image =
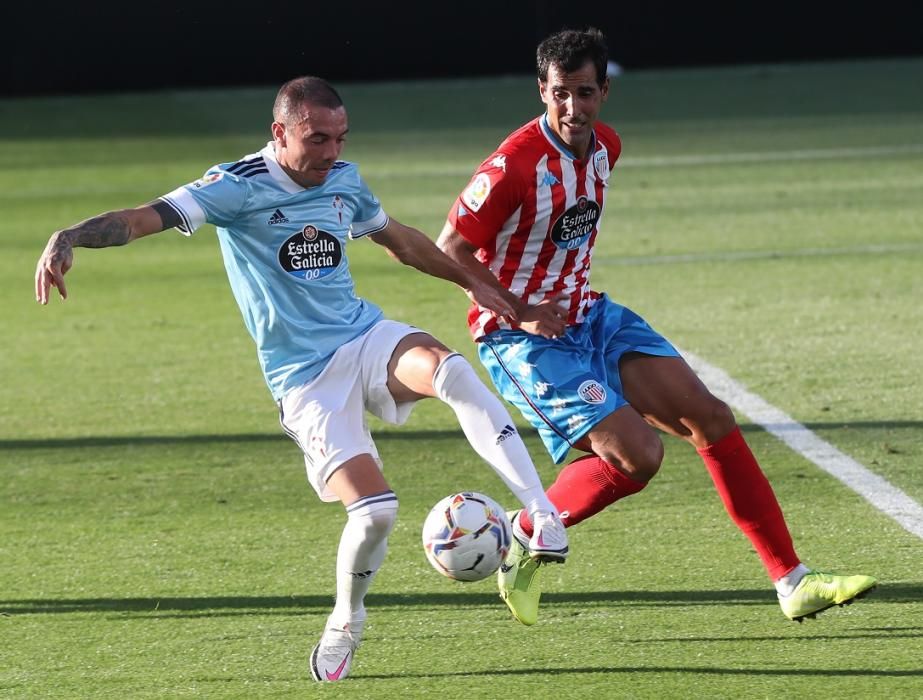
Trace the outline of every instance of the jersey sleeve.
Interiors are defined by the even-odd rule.
[[[360,238],[384,229],[388,224],[390,219],[383,209],[379,200],[371,191],[360,176],[359,181],[356,210],[349,231],[349,238],[354,239]]]
[[[504,154],[496,153],[478,168],[471,180],[450,209],[448,217],[449,222],[462,237],[470,243],[480,248],[485,248],[520,205],[525,194],[525,183],[523,177],[513,167]]]
[[[248,195],[248,187],[243,179],[214,166],[205,173],[202,178],[178,188],[159,198],[177,212],[183,222],[177,228],[182,234],[189,235],[206,222],[225,228],[234,220],[243,207]]]

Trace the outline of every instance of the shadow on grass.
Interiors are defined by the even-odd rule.
[[[95,436],[37,439],[0,439],[0,450],[29,449],[69,449],[89,447],[110,447],[156,445],[179,445],[276,442],[282,442],[291,440],[283,433],[266,433],[131,436]],[[438,430],[383,429],[375,432],[375,440],[456,440],[464,437],[460,429]],[[803,425],[811,430],[864,429],[923,429],[923,421],[895,421],[808,423]],[[750,424],[742,424],[741,429],[745,432],[761,432],[763,428]],[[522,432],[531,432],[530,428],[522,428]]]
[[[332,607],[333,595],[293,596],[174,597],[35,599],[0,600],[0,612],[8,615],[31,614],[122,612],[153,613],[192,613],[196,616],[213,616],[243,614],[271,614],[272,610],[285,614],[328,610]],[[770,589],[722,591],[608,591],[545,593],[542,601],[547,605],[563,605],[574,604],[589,605],[610,603],[639,607],[706,605],[766,605],[775,601]],[[422,610],[443,607],[498,607],[498,599],[495,593],[461,593],[370,594],[366,599],[368,606],[381,609],[399,607],[409,607]],[[923,583],[881,585],[872,595],[872,600],[879,602],[923,602]]]
[[[411,673],[354,675],[353,680],[411,678],[449,678],[534,675],[538,678],[549,675],[592,674],[664,674],[748,676],[788,676],[792,677],[807,676],[856,677],[923,677],[923,669],[900,670],[864,669],[845,669],[839,668],[821,669],[765,668],[748,669],[713,667],[667,667],[663,666],[641,667],[634,666],[616,667],[595,666],[591,667],[540,668],[479,671],[462,671],[446,673]]]

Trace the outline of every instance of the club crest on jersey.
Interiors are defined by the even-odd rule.
[[[598,151],[594,157],[594,164],[598,177],[602,180],[608,180],[610,175],[610,171],[607,152],[603,151]]]
[[[580,196],[575,204],[566,210],[554,223],[550,234],[553,242],[557,247],[568,250],[578,248],[586,242],[596,226],[600,215],[600,206],[594,201],[590,200],[585,196]]]
[[[582,383],[578,389],[578,395],[585,403],[592,404],[600,404],[604,402],[606,398],[606,392],[605,387],[595,380],[589,380]]]
[[[331,234],[321,230],[312,224],[308,224],[299,232],[288,238],[279,248],[278,259],[281,266],[289,274],[300,279],[313,280],[327,276],[339,266],[342,258],[342,248],[339,240]]]
[[[337,213],[338,219],[341,225],[343,221],[343,212],[346,206],[345,201],[338,195],[334,195],[332,202],[332,206]]]
[[[195,188],[202,188],[212,184],[222,179],[224,173],[220,171],[206,174],[201,178],[192,183]]]
[[[469,210],[476,213],[480,208],[490,193],[491,186],[490,179],[485,173],[481,173],[476,176],[463,193],[462,200]]]

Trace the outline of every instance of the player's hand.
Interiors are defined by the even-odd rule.
[[[58,232],[50,238],[46,247],[37,264],[35,276],[35,290],[36,300],[44,305],[48,303],[51,286],[56,287],[62,300],[67,298],[67,292],[63,277],[73,265],[73,250],[71,244]]]
[[[520,315],[519,327],[527,332],[551,339],[560,338],[566,330],[569,311],[565,304],[570,296],[564,293],[560,293],[553,297],[543,300],[537,304],[526,307]]]
[[[503,320],[511,324],[516,323],[519,318],[519,310],[520,302],[510,293],[480,280],[476,279],[466,291],[468,297],[476,304],[493,312]]]

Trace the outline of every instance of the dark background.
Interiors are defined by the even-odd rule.
[[[277,84],[297,74],[317,74],[339,82],[531,73],[538,40],[557,29],[597,26],[608,35],[612,57],[627,69],[824,60],[923,55],[923,2],[887,3],[740,2],[731,4],[597,1],[580,5],[575,1],[502,2],[498,1],[374,3],[358,2],[200,2],[137,4],[106,2],[84,4],[20,0],[0,13],[0,91],[4,95],[59,94],[206,86]]]

